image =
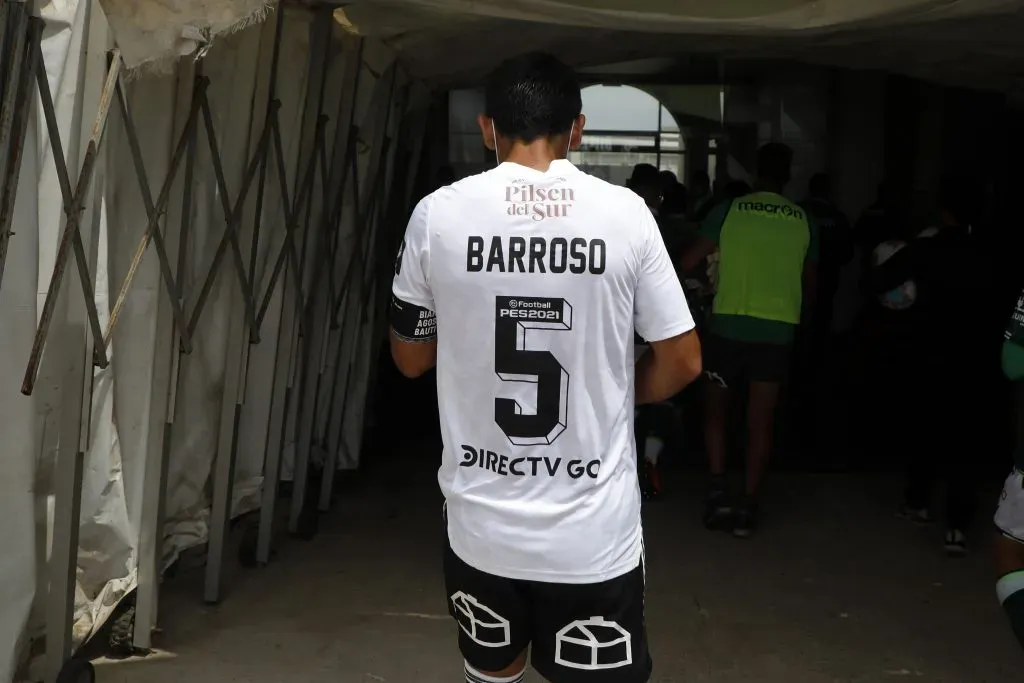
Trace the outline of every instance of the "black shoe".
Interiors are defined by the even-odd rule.
[[[711,487],[707,498],[703,521],[704,526],[709,530],[720,530],[726,527],[731,520],[732,510],[723,484],[716,481]]]
[[[964,533],[958,529],[951,529],[946,532],[944,543],[944,548],[947,555],[951,557],[964,557],[967,553],[967,546],[966,537]]]
[[[743,501],[734,512],[733,519],[733,535],[738,538],[748,538],[752,536],[757,526],[757,505],[748,501]]]

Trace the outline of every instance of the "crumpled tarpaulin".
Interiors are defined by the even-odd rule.
[[[149,63],[165,64],[178,57],[189,54],[209,44],[216,35],[239,30],[261,20],[276,3],[271,0],[100,0],[100,4],[115,36],[126,67],[133,68]]]

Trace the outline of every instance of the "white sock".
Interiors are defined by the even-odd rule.
[[[523,683],[525,676],[525,669],[519,673],[515,675],[507,677],[496,677],[481,673],[475,669],[467,662],[465,666],[466,683]]]
[[[647,437],[645,441],[644,454],[645,460],[656,466],[659,458],[658,457],[664,446],[663,442],[660,438],[651,436],[653,437]]]

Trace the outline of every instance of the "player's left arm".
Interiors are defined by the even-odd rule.
[[[429,217],[429,196],[418,204],[410,219],[405,236],[396,258],[390,315],[390,345],[392,357],[399,371],[406,377],[413,378],[423,375],[436,365],[437,355],[437,328],[434,301],[429,279],[430,269],[430,257],[428,223]]]

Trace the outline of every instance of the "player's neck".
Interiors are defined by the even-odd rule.
[[[755,191],[772,193],[781,195],[784,188],[779,183],[769,180],[761,179],[755,182]]]
[[[531,143],[513,142],[506,156],[501,160],[534,169],[541,172],[546,172],[554,161],[565,158],[563,154],[557,151],[557,141],[540,139]]]

